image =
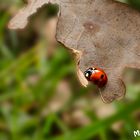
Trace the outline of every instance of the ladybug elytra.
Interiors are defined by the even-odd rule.
[[[92,82],[100,88],[105,86],[107,83],[108,79],[106,74],[102,69],[98,68],[91,68],[87,69],[84,73],[84,74],[87,80]]]

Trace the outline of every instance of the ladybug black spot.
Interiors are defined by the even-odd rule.
[[[104,77],[103,73],[101,76],[101,79],[105,78]]]

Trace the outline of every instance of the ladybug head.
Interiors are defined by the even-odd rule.
[[[87,69],[84,73],[84,74],[87,80],[90,80],[91,75],[93,74],[94,70],[93,68],[91,68]]]

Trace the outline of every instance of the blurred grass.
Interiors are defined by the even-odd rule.
[[[99,130],[103,130],[107,128],[112,125],[115,121],[121,120],[125,119],[124,120],[129,117],[131,116],[128,116],[132,113],[133,113],[134,110],[139,109],[139,105],[140,99],[139,97],[136,101],[128,105],[126,110],[126,107],[125,107],[121,109],[119,109],[119,111],[115,114],[110,117],[107,118],[103,120],[101,120],[88,126],[84,128],[82,128],[71,133],[68,133],[61,137],[56,138],[55,140],[83,140],[88,139],[97,134],[101,131]],[[128,137],[128,139],[133,139],[133,137]]]
[[[45,22],[48,21],[48,13],[52,16],[58,11],[50,5],[48,7],[44,7],[38,16],[34,16],[29,26],[24,31],[12,31],[7,28],[7,24],[13,13],[17,8],[22,6],[24,2],[15,0],[11,1],[7,0],[6,1],[2,0],[0,7],[0,59],[1,57],[0,66],[0,106],[1,104],[0,113],[0,140],[46,140],[50,139],[63,140],[105,140],[118,140],[139,139],[133,137],[133,131],[139,129],[140,129],[140,123],[139,116],[140,110],[139,106],[140,98],[140,82],[136,82],[138,77],[140,80],[139,72],[128,70],[128,78],[130,74],[133,78],[134,76],[133,82],[126,81],[127,85],[127,94],[125,99],[119,102],[117,101],[104,108],[106,113],[111,106],[115,113],[111,113],[108,117],[100,118],[102,115],[97,115],[97,110],[99,110],[106,105],[99,100],[101,100],[96,92],[95,88],[91,86],[87,88],[82,88],[75,74],[76,70],[72,55],[60,44],[55,45],[52,52],[50,50],[50,45],[46,38],[47,37],[41,33],[44,29],[42,25],[45,27]],[[58,98],[58,101],[63,105],[56,111],[49,111],[50,103],[54,96],[58,94],[58,88],[63,81],[67,84],[69,88],[64,87],[60,92],[64,96],[70,96],[65,103]],[[77,109],[76,104],[83,103],[80,107],[80,112],[83,112],[85,117],[91,121],[85,125],[76,125],[76,122],[82,118],[82,116],[76,120],[70,119],[70,125],[65,119],[65,115],[72,117],[73,112]],[[121,126],[116,130],[113,129],[113,125],[118,122],[122,120]],[[136,5],[138,9],[140,6],[139,1],[133,1],[129,0],[129,4]],[[44,109],[49,112],[43,116]],[[67,93],[70,92],[70,95]]]

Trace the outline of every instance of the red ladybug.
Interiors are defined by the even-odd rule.
[[[84,73],[84,74],[87,80],[92,82],[100,88],[105,86],[107,83],[108,79],[106,74],[102,69],[98,68],[91,68],[87,69]]]

